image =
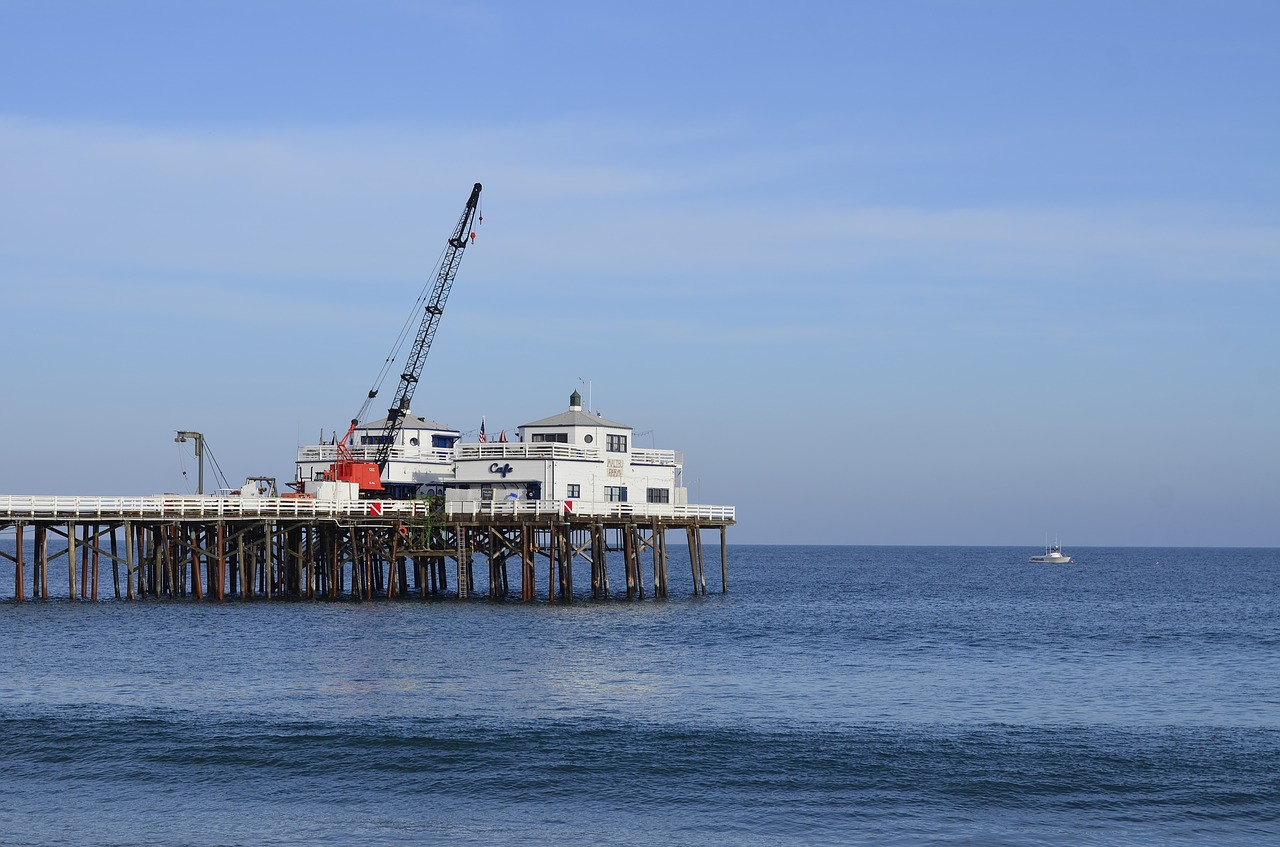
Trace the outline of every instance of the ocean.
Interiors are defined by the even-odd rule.
[[[672,560],[670,600],[520,604],[477,599],[355,602],[12,601],[12,566],[0,570],[0,843],[7,845],[493,845],[1280,845],[1280,550],[1071,548],[1076,565],[1030,564],[1031,548],[729,546],[729,592],[719,593],[718,548],[707,544],[708,597],[693,597],[687,561]]]

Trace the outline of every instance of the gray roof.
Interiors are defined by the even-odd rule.
[[[572,409],[550,417],[521,425],[525,427],[557,427],[580,426],[595,426],[631,430],[632,427],[584,411]]]
[[[418,429],[451,432],[459,432],[455,428],[430,420],[409,413],[402,418],[401,429]],[[383,419],[360,424],[358,428],[364,430],[370,429],[381,430],[385,428],[388,419]]]

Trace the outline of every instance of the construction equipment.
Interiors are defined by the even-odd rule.
[[[377,449],[373,462],[357,462],[346,445],[358,424],[358,418],[354,419],[346,435],[338,444],[339,459],[326,475],[330,480],[357,483],[362,494],[373,494],[384,491],[381,479],[401,429],[430,348],[467,244],[476,238],[472,226],[477,214],[481,184],[476,182],[442,256],[434,286],[427,301],[415,339],[406,360],[394,401],[388,410],[382,434],[375,441]],[[369,392],[362,415],[377,394],[376,388]]]
[[[436,281],[423,315],[415,341],[406,360],[405,369],[402,373],[396,397],[388,412],[375,460],[380,472],[385,469],[393,445],[402,425],[404,415],[408,413],[412,397],[422,371],[468,240],[474,241],[475,234],[471,227],[477,208],[482,187],[480,183],[476,183],[451,237],[445,254],[441,261]]]
[[[356,483],[361,494],[385,491],[381,483],[379,465],[372,462],[356,461],[347,444],[359,423],[358,419],[353,419],[346,433],[337,444],[338,459],[324,475],[324,480],[331,482],[345,482]]]

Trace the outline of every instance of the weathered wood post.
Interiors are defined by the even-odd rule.
[[[70,522],[67,526],[67,548],[69,587],[69,598],[73,600],[77,599],[76,566],[75,558],[76,554],[76,525]]]
[[[721,564],[722,588],[722,593],[727,593],[727,549],[726,536],[727,526],[722,524],[720,527],[720,542]]]
[[[18,523],[15,527],[16,555],[15,562],[15,602],[24,602],[24,540],[23,536],[24,524]]]
[[[47,526],[43,524],[38,524],[36,530],[36,557],[38,565],[40,585],[37,593],[35,583],[35,574],[33,574],[33,592],[42,600],[47,601],[49,597],[48,578],[48,549]]]
[[[191,577],[193,597],[197,600],[203,599],[203,588],[201,570],[201,538],[198,529],[190,529],[188,537],[191,548]]]
[[[121,598],[119,564],[120,563],[116,530],[118,529],[118,525],[111,525],[109,529],[110,545],[110,553],[112,561],[112,571],[114,595],[117,600]]]

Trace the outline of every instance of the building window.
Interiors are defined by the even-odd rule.
[[[670,502],[670,490],[666,488],[647,488],[647,503],[661,503],[665,504]]]
[[[607,437],[607,452],[627,452],[627,436],[623,435],[609,434]]]
[[[452,436],[432,435],[432,448],[451,449],[458,438]]]
[[[532,441],[536,443],[568,443],[568,433],[536,433],[532,435]]]
[[[627,502],[627,488],[624,486],[605,486],[606,499],[611,502]]]
[[[581,496],[581,488],[580,484],[567,484],[567,497],[571,499],[580,498]]]

